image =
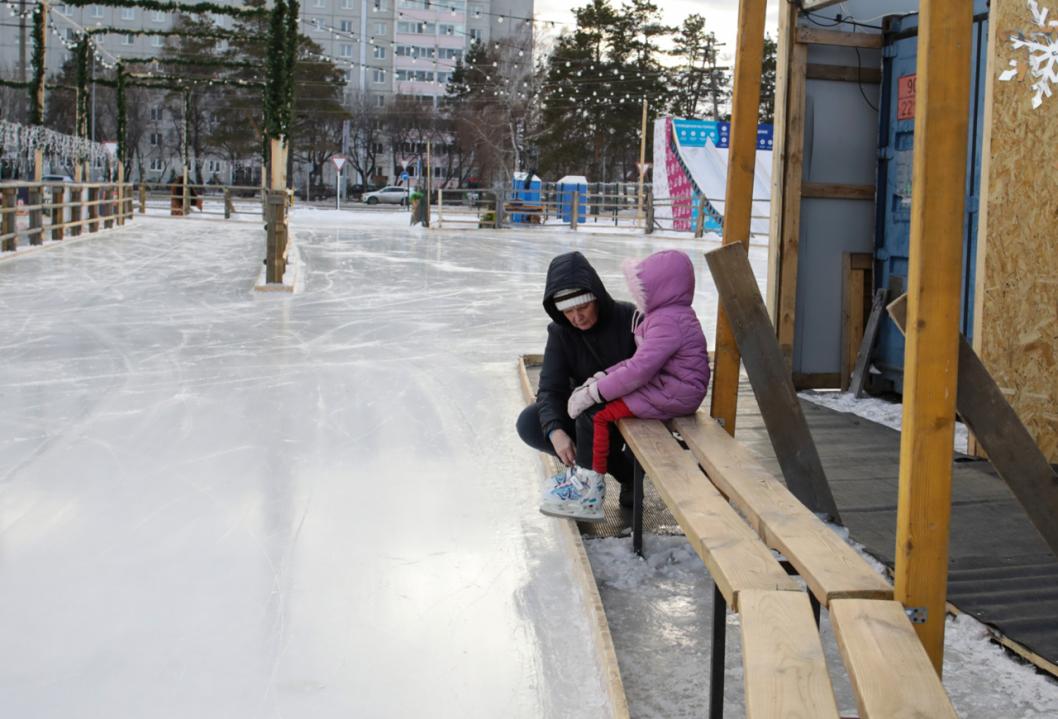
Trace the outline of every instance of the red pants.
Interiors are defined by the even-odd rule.
[[[621,398],[608,403],[593,418],[593,470],[604,475],[607,471],[610,437],[609,424],[623,418],[635,417]]]

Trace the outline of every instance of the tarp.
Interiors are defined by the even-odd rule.
[[[655,120],[653,192],[655,200],[655,219],[670,220],[674,229],[690,231],[695,227],[700,196],[704,195],[706,219],[704,225],[707,231],[721,232],[727,179],[730,122],[664,117]],[[772,125],[761,125],[758,129],[758,137],[755,167],[751,234],[767,235],[770,207]]]

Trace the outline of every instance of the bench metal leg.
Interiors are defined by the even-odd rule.
[[[710,684],[709,719],[722,719],[723,712],[726,646],[726,620],[727,608],[726,599],[714,583],[712,642]]]
[[[643,556],[643,518],[644,490],[643,486],[644,472],[638,461],[633,458],[633,493],[632,526],[633,550],[639,556]]]

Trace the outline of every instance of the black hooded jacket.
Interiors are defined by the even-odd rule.
[[[606,290],[596,271],[580,252],[572,252],[554,257],[548,269],[543,302],[544,308],[553,321],[548,325],[548,336],[540,378],[537,401],[541,427],[545,437],[553,430],[570,424],[566,406],[572,390],[594,374],[632,356],[636,350],[632,326],[635,307],[630,302],[615,301]],[[559,290],[574,289],[589,289],[598,301],[598,321],[586,332],[575,328],[556,307],[553,297]]]

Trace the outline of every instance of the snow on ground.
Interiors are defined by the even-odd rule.
[[[902,404],[883,399],[866,396],[857,399],[851,392],[823,391],[799,392],[801,398],[840,412],[850,413],[900,431],[902,424]],[[960,421],[956,421],[953,447],[956,452],[967,453],[968,428]]]
[[[642,560],[632,553],[630,538],[596,539],[585,542],[611,627],[632,716],[639,718],[677,719],[705,716],[708,712],[713,587],[703,564],[683,537],[646,535]],[[987,628],[966,614],[946,620],[943,682],[961,719],[1044,719],[1058,716],[1058,682],[1015,658],[990,640]],[[738,616],[729,612],[725,669],[725,717],[745,717]],[[821,635],[841,716],[856,716],[856,703],[825,609],[822,614]],[[883,567],[852,543],[880,573]],[[847,540],[847,529],[832,528]]]

